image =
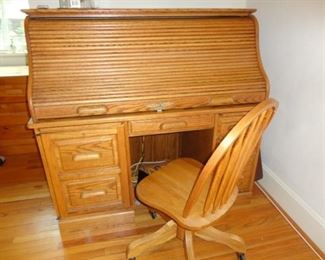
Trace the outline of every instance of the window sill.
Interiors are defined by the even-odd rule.
[[[14,53],[0,52],[0,66],[22,66],[27,65],[27,54],[25,53]]]
[[[0,66],[0,77],[13,77],[24,76],[28,76],[29,73],[28,66]]]

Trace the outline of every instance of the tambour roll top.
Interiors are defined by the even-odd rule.
[[[61,9],[41,10],[24,10],[28,15],[26,19],[26,34],[28,45],[30,73],[28,94],[30,109],[34,122],[43,119],[140,112],[239,104],[256,103],[265,99],[268,91],[268,82],[260,61],[257,38],[258,34],[257,22],[251,14],[255,10],[243,9],[165,9],[123,10],[119,9],[105,10]]]

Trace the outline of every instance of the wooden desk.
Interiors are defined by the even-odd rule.
[[[30,122],[30,126],[34,128],[45,168],[53,200],[61,221],[73,219],[77,222],[81,219],[71,216],[78,216],[86,214],[100,212],[100,216],[112,221],[112,214],[120,219],[122,212],[128,222],[132,218],[133,196],[133,188],[130,181],[131,173],[130,174],[131,157],[135,163],[141,155],[137,138],[144,136],[149,139],[145,144],[151,148],[146,155],[146,159],[154,160],[167,159],[173,159],[177,157],[193,157],[204,162],[208,157],[213,149],[222,139],[237,121],[252,107],[249,106],[207,109],[196,109],[185,111],[171,111],[165,112],[115,116],[106,116],[97,118],[65,119],[48,122],[36,123]],[[251,159],[242,176],[240,183],[240,192],[249,192],[252,188],[258,155],[258,147],[255,154]],[[92,216],[98,220],[98,214]],[[159,146],[154,144],[158,140]]]
[[[29,126],[35,130],[53,200],[62,226],[83,222],[89,223],[100,218],[112,221],[127,221],[132,219],[133,191],[130,181],[130,165],[141,157],[141,141],[145,138],[145,159],[172,159],[182,156],[189,156],[205,162],[212,150],[240,118],[257,103],[265,99],[268,94],[268,82],[259,57],[257,36],[258,32],[256,19],[251,15],[254,10],[244,9],[195,9],[97,10],[64,10],[27,10],[26,27],[30,69],[28,96],[31,119]],[[243,193],[251,191],[256,166],[258,146],[242,176],[240,188]]]

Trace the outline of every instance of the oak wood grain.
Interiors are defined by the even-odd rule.
[[[130,185],[130,176],[128,167],[129,163],[129,155],[128,146],[125,144],[126,136],[125,124],[97,124],[86,128],[82,128],[78,126],[68,127],[61,127],[58,132],[40,135],[40,141],[42,152],[42,157],[51,189],[53,200],[58,210],[58,216],[64,218],[71,215],[88,213],[100,211],[104,213],[110,209],[129,208],[133,203],[133,198]]]
[[[268,82],[257,51],[257,21],[250,15],[253,10],[210,9],[194,10],[189,9],[149,10],[115,10],[88,10],[88,18],[86,10],[34,10],[26,11],[29,15],[26,21],[26,30],[29,53],[30,78],[29,83],[29,104],[34,121],[47,118],[80,117],[90,115],[125,113],[144,111],[155,111],[187,108],[252,103],[256,103],[265,99],[268,92]],[[91,19],[97,16],[101,19]]]

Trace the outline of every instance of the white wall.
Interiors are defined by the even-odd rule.
[[[130,0],[95,0],[99,7],[110,8],[142,8],[140,7],[149,8],[188,8],[211,7],[229,7],[227,8],[233,7],[237,7],[237,8],[246,6],[246,0],[187,0],[162,0],[158,1],[148,0],[136,0],[138,1]]]
[[[277,201],[306,233],[325,251],[325,170],[324,166],[325,156],[325,94],[324,68],[325,64],[325,0],[284,0],[280,1],[264,0],[247,0],[247,6],[257,8],[258,11],[256,15],[260,24],[260,44],[262,59],[271,84],[271,95],[280,101],[278,114],[264,137],[262,149],[265,176],[261,183],[265,188]]]
[[[29,7],[32,8],[37,8],[38,5],[46,5],[50,8],[58,8],[59,6],[59,0],[29,0]]]
[[[183,8],[207,7],[234,8],[244,8],[246,5],[246,0],[136,0],[95,0],[96,7],[103,8]],[[31,8],[34,8],[38,5],[49,5],[51,8],[59,6],[59,0],[29,0]]]

